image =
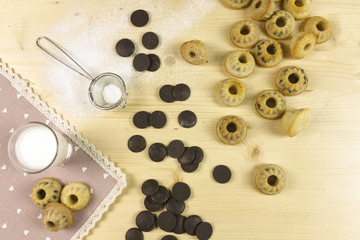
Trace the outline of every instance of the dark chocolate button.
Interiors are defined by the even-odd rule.
[[[159,162],[163,160],[166,157],[167,153],[166,148],[163,144],[159,143],[155,143],[151,145],[148,150],[148,154],[151,160],[155,162]]]
[[[133,117],[133,124],[138,128],[143,129],[148,127],[149,125],[150,127],[149,120],[150,113],[149,113],[145,111],[139,111],[141,112],[137,112]]]
[[[185,172],[190,173],[194,172],[198,169],[199,165],[200,164],[191,164],[189,165],[181,165],[182,170]]]
[[[176,218],[174,214],[168,211],[165,211],[161,213],[160,214],[158,217],[158,224],[159,228],[167,232],[172,232],[176,225]]]
[[[181,112],[178,117],[178,121],[181,126],[185,128],[190,128],[196,125],[197,119],[196,115],[191,111],[187,110]]]
[[[158,46],[159,42],[159,37],[153,32],[147,32],[143,35],[142,39],[142,43],[145,48],[150,50],[154,49]]]
[[[176,215],[176,225],[174,229],[173,228],[173,232],[177,234],[181,234],[185,232],[184,229],[184,223],[185,217],[181,215]]]
[[[149,59],[150,61],[150,65],[147,70],[151,72],[155,72],[156,71],[160,68],[161,64],[161,60],[160,59],[157,55],[153,54],[148,54]]]
[[[149,122],[152,127],[159,129],[165,126],[165,125],[167,121],[166,115],[163,112],[159,111],[154,111],[154,112],[150,114],[149,118]]]
[[[178,140],[174,140],[170,142],[168,146],[168,155],[173,158],[177,158],[181,157],[184,153],[185,149],[184,143],[182,141]]]
[[[163,237],[162,236],[161,240],[177,240],[177,238],[175,236],[171,235],[167,235]]]
[[[217,165],[213,170],[213,178],[219,183],[227,183],[231,178],[231,171],[227,166],[223,165]]]
[[[188,85],[182,83],[177,85],[176,85],[173,90],[173,92],[172,92],[175,99],[176,100],[180,101],[184,101],[189,98],[190,94],[190,87],[189,89]]]
[[[173,86],[171,85],[165,85],[161,87],[159,91],[159,95],[161,100],[165,102],[170,103],[174,102],[175,100],[172,94],[172,92]]]
[[[196,229],[198,225],[202,222],[202,220],[199,216],[195,215],[192,215],[188,217],[184,220],[184,228],[185,232],[192,236],[196,235]]]
[[[184,152],[182,156],[178,158],[178,162],[182,165],[188,165],[193,164],[195,157],[195,153],[194,149],[186,147]]]
[[[164,208],[164,204],[156,203],[151,199],[151,196],[147,196],[144,201],[144,205],[147,210],[151,212],[156,212],[162,210]]]
[[[175,197],[170,197],[165,206],[167,210],[177,215],[181,214],[185,209],[185,203],[174,198]]]
[[[166,187],[162,186],[160,186],[158,191],[155,194],[151,195],[151,199],[156,203],[164,204],[170,197],[170,193],[168,189]]]
[[[143,211],[139,213],[136,218],[136,225],[141,231],[148,232],[154,229],[156,225],[156,217],[149,211]]]
[[[116,51],[119,55],[123,57],[127,57],[131,56],[134,52],[135,50],[135,46],[133,42],[129,39],[125,38],[118,41],[115,47]]]
[[[177,182],[172,188],[172,194],[174,198],[180,201],[185,201],[190,197],[191,193],[191,191],[189,187],[186,183],[182,182]]]
[[[144,150],[146,146],[146,141],[144,137],[139,135],[135,135],[131,137],[130,138],[128,141],[128,147],[130,151],[135,152],[135,153],[140,152]]]
[[[151,195],[155,194],[159,189],[159,183],[154,179],[147,179],[142,185],[141,190],[143,194],[148,196]]]
[[[195,151],[195,158],[193,163],[195,164],[197,163],[201,163],[204,157],[204,155],[203,151],[200,147],[196,146],[192,146],[194,147],[190,147]]]
[[[140,53],[136,55],[133,60],[133,67],[138,71],[144,71],[148,69],[150,65],[150,61],[149,56],[143,53]]]
[[[125,239],[128,240],[143,240],[144,238],[143,234],[141,230],[137,228],[133,228],[129,229],[126,233]]]
[[[211,224],[207,222],[203,222],[199,224],[196,229],[196,235],[199,240],[208,240],[211,236],[213,232],[213,229]]]
[[[139,10],[134,11],[131,15],[130,19],[132,24],[137,27],[141,27],[146,25],[147,24],[149,20],[149,16],[147,12],[143,10],[139,9]]]

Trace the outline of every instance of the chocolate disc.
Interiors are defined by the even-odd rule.
[[[156,212],[162,210],[164,208],[164,204],[159,203],[155,203],[151,198],[151,196],[147,196],[144,201],[144,205],[147,210],[151,212]]]
[[[191,111],[187,110],[181,112],[178,117],[178,121],[181,126],[185,128],[190,128],[196,125],[197,119],[196,115]]]
[[[191,193],[191,191],[189,187],[186,183],[182,182],[177,182],[172,188],[172,194],[174,198],[180,201],[184,201],[188,199],[190,197]]]
[[[148,196],[151,195],[155,194],[159,189],[159,183],[154,179],[147,179],[142,185],[141,190],[143,194]]]
[[[190,87],[189,89],[188,85],[182,83],[175,86],[172,93],[175,99],[179,101],[184,101],[189,98],[190,94]]]
[[[171,85],[165,85],[161,87],[159,91],[159,95],[161,100],[165,102],[170,103],[174,102],[175,100],[172,94],[172,92],[173,86]]]
[[[136,225],[141,231],[148,232],[154,229],[156,225],[156,218],[151,212],[147,211],[143,211],[139,213],[136,218]]]
[[[184,228],[185,232],[192,236],[196,235],[196,229],[198,225],[202,222],[202,220],[199,216],[195,215],[192,215],[188,217],[184,220]]]
[[[148,56],[150,61],[150,65],[147,70],[151,72],[155,72],[156,71],[160,68],[161,62],[160,58],[157,55],[153,54],[148,54]]]
[[[217,165],[213,170],[213,178],[219,183],[227,183],[231,178],[231,171],[227,166],[223,165]]]
[[[173,232],[177,234],[181,234],[185,232],[184,229],[184,223],[185,217],[181,215],[176,215],[176,225],[174,229],[173,228]]]
[[[147,24],[149,20],[149,16],[147,12],[143,10],[139,9],[139,10],[134,11],[131,15],[130,19],[132,24],[137,27],[141,27],[146,25]]]
[[[182,170],[185,172],[190,173],[194,172],[198,169],[199,165],[200,164],[191,164],[189,165],[181,165]]]
[[[142,43],[145,48],[150,50],[154,49],[158,46],[159,42],[159,39],[157,35],[153,32],[147,32],[143,35],[142,39]]]
[[[182,165],[188,165],[193,164],[195,157],[195,153],[194,149],[186,147],[184,152],[182,156],[178,158],[178,162]]]
[[[133,228],[129,229],[126,233],[125,239],[128,240],[143,240],[144,238],[143,234],[141,230],[137,228]]]
[[[133,42],[129,39],[125,38],[118,41],[115,47],[116,51],[119,55],[123,57],[127,57],[131,56],[134,52],[135,50],[135,46]]]
[[[136,55],[133,60],[133,67],[138,71],[144,71],[148,69],[150,65],[150,61],[149,56],[143,53],[140,53]]]
[[[175,197],[170,197],[165,206],[167,210],[177,215],[181,214],[185,209],[185,203],[174,198]]]
[[[195,152],[195,158],[193,163],[195,164],[197,163],[201,163],[204,157],[204,155],[203,151],[200,147],[194,146],[192,147],[191,147]]]
[[[149,121],[150,125],[154,127],[155,128],[159,129],[165,126],[165,125],[167,121],[166,115],[161,111],[155,111],[149,115]]]
[[[144,137],[139,135],[133,135],[128,141],[128,147],[130,151],[135,152],[135,153],[140,152],[144,150],[146,146],[146,141]]]
[[[159,143],[155,143],[151,145],[148,150],[148,154],[151,160],[155,162],[159,162],[163,160],[166,157],[167,153],[166,148],[163,144]]]
[[[184,153],[185,149],[184,143],[182,141],[178,140],[174,140],[170,142],[168,146],[168,155],[173,158],[177,158],[181,157]]]
[[[177,238],[175,236],[171,235],[167,235],[163,237],[162,236],[161,240],[177,240]]]
[[[199,224],[196,229],[196,235],[199,240],[206,240],[210,238],[213,232],[213,229],[211,224],[207,222],[203,222]]]
[[[162,204],[167,202],[170,197],[170,193],[168,189],[166,187],[162,186],[160,186],[158,191],[155,194],[151,195],[151,199],[156,203],[158,203]]]
[[[161,213],[160,214],[158,217],[158,224],[159,228],[167,232],[172,232],[176,225],[176,218],[174,214],[168,211],[165,211]]]
[[[143,129],[148,127],[149,125],[150,127],[149,120],[150,113],[143,111],[139,111],[141,112],[137,112],[133,117],[133,124],[138,128]]]

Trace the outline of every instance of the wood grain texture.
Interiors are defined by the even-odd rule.
[[[66,105],[54,97],[55,89],[50,88],[46,81],[46,69],[49,65],[49,60],[35,45],[36,38],[47,33],[69,13],[80,13],[78,17],[89,18],[97,16],[104,11],[103,1],[85,0],[73,1],[69,0],[47,1],[43,0],[11,1],[1,0],[0,17],[0,57],[31,83],[36,92],[53,107],[92,143],[120,167],[127,175],[128,186],[86,239],[91,240],[110,239],[124,239],[125,232],[135,225],[135,217],[144,207],[140,186],[147,178],[155,178],[168,188],[180,180],[189,184],[193,194],[187,202],[184,215],[197,214],[214,226],[213,239],[287,239],[360,239],[360,233],[360,124],[360,4],[359,0],[333,1],[320,0],[314,1],[313,15],[325,16],[333,26],[333,34],[329,41],[316,47],[314,52],[302,60],[284,59],[279,66],[272,68],[256,67],[254,74],[243,80],[248,92],[247,98],[241,107],[227,108],[216,103],[214,95],[215,87],[218,82],[229,77],[222,66],[226,54],[236,49],[228,39],[228,32],[234,23],[249,16],[246,10],[233,10],[224,6],[221,1],[216,1],[216,6],[200,21],[174,39],[167,55],[160,56],[164,62],[159,72],[145,73],[133,78],[128,85],[127,107],[122,110],[75,116],[71,113],[71,106]],[[292,138],[287,137],[279,120],[265,120],[257,115],[253,106],[256,95],[262,90],[275,88],[273,80],[279,68],[288,65],[296,65],[304,68],[309,77],[309,86],[306,92],[298,96],[286,98],[288,107],[309,107],[312,112],[312,120],[304,132]],[[148,146],[155,142],[167,143],[176,138],[183,140],[187,146],[199,146],[204,149],[205,159],[196,173],[189,174],[182,172],[175,160],[170,158],[160,163],[150,162],[146,151],[136,154],[127,150],[127,140],[134,134],[141,134],[146,138]],[[288,177],[288,186],[281,194],[273,196],[263,195],[253,187],[252,175],[256,166],[262,163],[274,163],[283,167]],[[227,146],[216,140],[215,129],[217,121],[222,117],[231,114],[242,116],[249,126],[248,136],[242,144],[235,146]],[[206,44],[209,54],[209,63],[203,66],[193,66],[182,61],[178,50],[181,43],[191,39],[200,39]],[[164,129],[136,129],[132,124],[132,116],[139,110],[150,111],[163,110],[169,119]],[[187,101],[168,104],[162,102],[156,93],[164,83],[176,84],[181,82],[187,83],[192,89],[191,97]],[[220,163],[231,167],[233,177],[228,184],[222,185],[215,183],[211,176],[212,169]],[[178,113],[186,109],[194,111],[198,117],[198,124],[193,129],[182,129],[177,122]],[[150,233],[145,233],[145,239],[159,239],[166,234],[157,229]],[[178,235],[178,239],[189,239],[189,235]],[[167,60],[175,61],[174,65],[166,62],[167,56],[173,56]],[[146,82],[149,77],[157,81]]]

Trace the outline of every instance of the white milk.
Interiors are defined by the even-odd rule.
[[[19,162],[25,167],[34,171],[39,171],[49,166],[56,156],[54,163],[55,165],[59,164],[66,159],[69,154],[68,149],[68,144],[65,138],[58,134],[53,132],[45,126],[39,125],[33,125],[22,132],[18,137],[15,144],[15,153],[17,157]]]

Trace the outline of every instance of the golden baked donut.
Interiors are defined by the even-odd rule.
[[[32,199],[33,201],[38,207],[43,208],[49,203],[52,202],[59,202],[60,200],[60,196],[62,188],[61,184],[55,179],[53,178],[43,178],[39,180],[33,185],[32,194]]]
[[[239,50],[229,53],[225,61],[225,68],[228,73],[235,77],[242,78],[244,78],[252,74],[255,68],[255,62],[254,58],[250,52],[245,50]]]
[[[247,134],[247,128],[246,124],[242,118],[232,115],[228,116],[226,116],[220,119],[217,124],[216,129],[216,134],[220,142],[230,145],[235,145],[241,143],[245,138]]]
[[[303,109],[293,109],[287,110],[283,116],[282,121],[282,125],[286,132],[287,132],[288,136],[292,137],[296,135],[302,131],[306,128],[311,118],[311,113],[310,109],[306,108],[301,108]]]
[[[312,52],[315,46],[317,41],[317,37],[315,33],[311,32],[299,32],[291,39],[290,44],[290,49],[292,57],[296,59],[300,59],[305,57],[306,56],[311,52]]]
[[[283,95],[288,96],[295,96],[300,94],[305,91],[308,85],[308,78],[304,70],[301,68],[294,66],[289,66],[282,68],[278,73],[275,79],[275,85],[277,88]]]
[[[294,17],[288,12],[283,10],[278,10],[267,20],[266,20],[264,25],[265,31],[269,37],[276,39],[284,39],[288,38],[292,35],[294,31],[296,26]]]
[[[182,44],[180,48],[180,52],[183,58],[188,62],[195,65],[205,64],[208,60],[208,54],[204,44],[201,41],[197,40],[192,40],[186,42]]]
[[[264,194],[273,195],[280,193],[286,186],[287,184],[287,179],[285,171],[279,166],[274,164],[262,164],[257,167],[254,180],[256,188]]]
[[[90,191],[88,187],[85,184],[77,182],[73,182],[65,185],[61,194],[61,202],[71,209],[73,211],[79,211],[86,207],[90,200]]]
[[[237,106],[243,103],[246,97],[246,90],[244,86],[239,80],[234,78],[232,78],[224,80],[217,84],[216,93],[216,98],[218,102],[224,105],[232,107]]]
[[[258,95],[255,102],[255,108],[259,115],[267,119],[276,119],[282,117],[285,111],[286,107],[286,102],[284,96],[279,92],[275,90],[265,90]]]
[[[251,0],[224,0],[225,4],[230,7],[236,9],[241,9],[249,6],[251,2]]]
[[[276,8],[274,0],[253,0],[253,1],[249,8],[250,13],[250,17],[254,20],[265,20],[269,18],[272,15]]]
[[[68,207],[61,203],[53,202],[48,204],[47,204],[44,210],[43,219],[43,223],[46,228],[51,231],[56,232],[60,230],[62,230],[71,226],[74,222],[74,216],[72,211]]]
[[[327,41],[330,37],[332,32],[332,27],[328,20],[322,17],[318,16],[314,16],[309,18],[305,20],[302,26],[302,31],[307,32],[314,32],[317,36],[317,43],[323,43]]]
[[[283,51],[281,46],[276,40],[264,39],[265,40],[260,40],[256,45],[254,51],[255,58],[257,63],[261,66],[266,67],[271,67],[275,66],[280,63],[283,58]]]
[[[299,20],[307,18],[309,16],[310,16],[312,8],[312,0],[283,0],[282,5],[284,10],[285,10],[289,12],[293,15],[296,20]]]
[[[230,31],[230,34],[229,34],[231,42],[236,46],[242,48],[250,48],[254,46],[258,41],[260,37],[260,29],[253,21],[249,20],[243,20],[239,22],[235,24],[234,24]]]

